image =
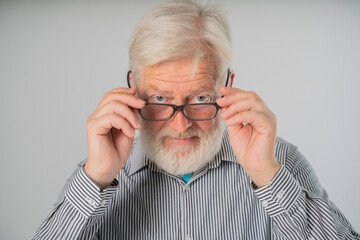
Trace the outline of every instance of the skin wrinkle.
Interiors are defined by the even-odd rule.
[[[182,83],[175,83],[176,87],[171,87],[171,90],[169,90],[161,89],[152,85],[145,84],[147,90],[144,92],[140,92],[139,90],[139,97],[146,101],[153,95],[157,95],[159,94],[164,95],[167,99],[171,100],[178,99],[175,104],[179,105],[187,103],[191,98],[201,93],[205,95],[209,95],[209,96],[213,102],[216,98],[220,96],[220,93],[216,90],[214,86],[212,86],[209,84],[202,84],[203,80],[199,81],[201,85],[198,87],[194,87],[194,85],[188,87],[184,87]],[[188,95],[184,96],[180,93],[175,90],[181,87],[186,90],[184,92],[190,93]],[[159,84],[156,84],[162,86],[165,84]],[[153,81],[147,81],[150,82],[155,82]],[[179,99],[184,99],[180,101],[179,100]],[[164,83],[168,84],[168,82]]]
[[[140,130],[140,135],[145,153],[158,167],[172,174],[182,174],[196,171],[210,161],[219,149],[221,144],[222,135],[225,125],[219,115],[214,119],[203,121],[191,121],[185,118],[181,112],[176,112],[174,116],[168,121],[148,121],[141,119],[142,127]],[[143,99],[152,94],[164,95],[163,93],[167,93],[166,100],[173,104],[180,105],[184,104],[190,97],[194,97],[198,94],[215,98],[221,96],[216,84],[209,73],[210,67],[205,61],[199,62],[198,68],[195,75],[192,75],[193,65],[188,61],[185,60],[177,62],[169,62],[144,68],[144,78],[137,83],[138,96]],[[178,139],[185,139],[186,141],[180,143]],[[194,76],[191,81],[188,76]]]
[[[142,99],[146,100],[152,95],[158,93],[166,94],[169,99],[177,99],[174,104],[179,105],[183,104],[187,101],[183,101],[183,99],[189,99],[189,97],[201,92],[200,90],[203,90],[211,92],[210,96],[214,101],[216,97],[221,96],[216,88],[216,84],[213,84],[212,77],[208,71],[213,68],[207,66],[207,62],[200,62],[197,70],[192,80],[186,80],[191,75],[192,67],[191,61],[187,60],[182,60],[178,62],[173,61],[153,66],[144,67],[143,72],[144,79],[139,81],[137,86],[138,92],[138,96]],[[182,91],[178,91],[178,89],[183,89]],[[182,93],[189,93],[186,95]]]
[[[209,61],[199,61],[197,65],[197,69],[194,71],[184,71],[179,74],[178,69],[178,65],[172,63],[179,63],[179,62],[183,65],[193,65],[193,60],[184,59],[179,61],[170,61],[165,63],[157,64],[153,66],[145,66],[143,69],[143,74],[144,80],[157,80],[165,82],[170,82],[172,83],[179,80],[180,83],[189,82],[200,80],[203,78],[207,78],[211,80],[215,79],[216,73],[215,75],[213,67],[208,67],[213,64],[206,63]],[[177,76],[171,76],[175,72]],[[205,67],[204,65],[209,65]]]
[[[207,95],[210,95],[213,99],[214,97],[214,91],[215,91],[214,87],[211,86],[207,84],[203,86],[192,92],[186,99],[190,99],[192,97],[201,93],[203,93]],[[157,93],[164,94],[167,98],[172,99],[173,99],[172,94],[173,96],[173,91],[166,91],[159,88],[155,85],[150,84],[148,87],[148,89],[147,98],[154,94],[159,94]]]
[[[153,72],[155,70],[151,70],[153,71],[150,74],[149,72],[149,77],[146,79],[144,80],[155,80],[167,82],[175,82],[179,81],[179,83],[186,82],[200,81],[205,78],[212,79],[211,75],[209,78],[209,72],[200,73],[197,71],[193,77],[193,74],[185,74],[178,76],[180,75],[176,76],[180,79],[176,79],[175,77],[171,78],[171,80],[166,80],[161,76],[165,75],[167,76],[170,74],[168,73],[161,73],[157,74]],[[189,79],[187,80],[183,80],[183,78]]]

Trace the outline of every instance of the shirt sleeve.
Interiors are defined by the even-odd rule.
[[[354,229],[344,216],[332,202],[328,198],[326,191],[322,188],[314,171],[304,156],[298,151],[296,151],[287,168],[283,164],[272,180],[270,186],[264,186],[257,189],[253,183],[255,193],[272,220],[273,237],[276,239],[307,239],[311,240],[328,239],[360,239],[360,235],[356,233]]]
[[[112,182],[111,186],[107,187],[101,192],[98,186],[88,177],[83,169],[83,163],[80,163],[78,168],[68,180],[60,195],[55,207],[38,229],[33,239],[98,239],[97,234],[100,225],[102,224],[105,211],[116,191],[118,183],[116,179]]]

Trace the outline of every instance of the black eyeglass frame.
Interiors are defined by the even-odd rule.
[[[209,103],[191,104],[177,105],[169,104],[151,103],[147,103],[144,105],[160,105],[165,106],[163,105],[169,106],[173,108],[173,112],[169,118],[167,119],[153,120],[155,119],[149,119],[143,116],[141,112],[141,108],[139,111],[141,117],[146,120],[151,121],[167,121],[171,119],[177,111],[181,111],[186,118],[192,121],[201,121],[210,120],[216,117],[219,109],[221,108],[218,104],[214,103]],[[210,118],[204,119],[193,119],[187,116],[185,112],[184,113],[184,108],[190,105],[214,105],[216,108],[216,112],[214,116]],[[132,71],[130,69],[127,73],[127,83],[129,88],[131,88],[130,81],[130,75]],[[225,86],[226,87],[228,86],[230,73],[230,68],[227,69],[227,74]]]
[[[153,105],[164,106],[168,106],[173,108],[173,112],[168,118],[164,119],[150,119],[143,116],[141,112],[141,109],[139,109],[140,116],[144,119],[150,121],[167,121],[171,119],[177,111],[181,111],[185,117],[186,118],[189,120],[194,121],[203,121],[210,120],[216,117],[220,108],[222,108],[216,103],[209,103],[189,104],[177,105],[171,104],[151,103],[147,103],[144,105]],[[213,117],[208,118],[204,119],[200,119],[190,118],[186,113],[184,110],[185,107],[190,106],[199,106],[199,105],[203,106],[204,105],[212,105],[216,107],[216,111]]]

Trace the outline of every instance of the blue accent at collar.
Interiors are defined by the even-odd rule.
[[[187,174],[181,175],[180,176],[185,182],[186,184],[188,182],[192,175],[192,173]]]

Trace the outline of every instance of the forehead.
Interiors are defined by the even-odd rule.
[[[195,66],[191,62],[184,60],[179,61],[172,61],[153,66],[148,66],[143,68],[143,79],[138,82],[138,89],[141,91],[161,91],[173,93],[173,94],[180,93],[192,92],[200,90],[213,91],[215,88],[214,74],[213,69],[210,65],[203,61],[201,61]]]

